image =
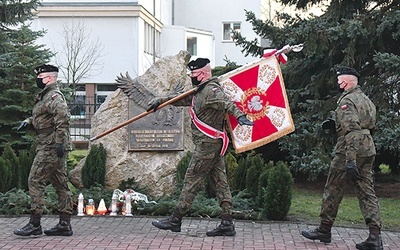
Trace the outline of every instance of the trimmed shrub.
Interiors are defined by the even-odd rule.
[[[262,207],[264,201],[264,197],[266,192],[266,188],[268,184],[268,182],[269,170],[273,168],[274,167],[274,163],[271,161],[266,164],[258,180],[258,191],[257,195],[256,202],[259,207]]]
[[[9,189],[5,191],[7,191],[12,188],[19,188],[21,184],[21,177],[20,175],[21,171],[19,163],[19,160],[15,152],[9,143],[7,143],[4,148],[3,154],[2,157],[5,161],[7,161],[11,171],[11,181]]]
[[[98,145],[93,145],[90,150],[88,155],[82,168],[82,182],[84,187],[89,188],[96,184],[96,183],[102,186],[106,185],[105,184],[106,164],[106,150],[101,143]]]
[[[36,152],[35,151],[35,146],[32,146],[30,150],[23,150],[19,152],[19,158],[20,174],[20,178],[21,180],[19,188],[28,191],[28,179],[29,175],[35,156]]]
[[[284,220],[291,206],[292,192],[294,182],[288,166],[284,163],[280,161],[276,166],[268,170],[267,186],[265,190],[264,201],[262,213],[262,217],[263,216],[270,220]]]
[[[260,154],[256,154],[253,152],[247,156],[246,159],[246,164],[248,167],[246,174],[246,188],[249,193],[255,198],[257,197],[258,193],[258,189],[259,187],[258,182],[260,175],[262,172],[264,168],[265,163],[263,159]]]
[[[235,172],[236,172],[238,167],[238,163],[236,159],[232,153],[228,153],[225,157],[226,164],[227,174],[228,183],[231,188],[234,186],[234,182]]]
[[[9,160],[3,159],[1,156],[0,158],[0,192],[6,192],[12,188],[12,176],[13,174],[11,164]]]
[[[241,191],[245,189],[246,187],[246,174],[248,166],[247,167],[247,162],[245,158],[240,158],[238,161],[238,165],[237,170],[234,175],[234,179],[233,188],[234,190]]]
[[[28,179],[30,171],[35,155],[35,148],[33,145],[30,150],[21,150],[18,156],[10,145],[11,144],[6,144],[4,149],[3,154],[0,158],[0,192],[4,192],[8,191],[13,188],[17,188],[25,190],[28,190]]]
[[[87,150],[73,150],[68,154],[67,163],[67,175],[69,174],[71,170],[75,168],[82,159],[87,156],[88,152]]]

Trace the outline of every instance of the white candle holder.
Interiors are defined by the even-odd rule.
[[[78,208],[78,212],[77,216],[84,216],[84,198],[82,193],[80,193],[78,197],[78,205],[77,210]]]
[[[126,212],[125,216],[133,216],[132,213],[131,197],[130,193],[129,195],[128,193],[126,196],[125,204],[126,202],[125,206]]]
[[[110,216],[116,216],[117,214],[117,207],[118,197],[116,193],[115,192],[112,196],[111,207],[111,211]]]

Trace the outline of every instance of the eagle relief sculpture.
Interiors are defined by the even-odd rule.
[[[190,59],[190,54],[186,51],[181,51],[175,56],[169,56],[162,58],[157,61],[142,75],[133,79],[126,71],[125,77],[122,73],[116,79],[116,85],[129,97],[129,116],[132,117],[144,112],[148,109],[150,101],[158,96],[169,96],[174,97],[181,93],[186,89],[190,89],[190,82],[188,78],[186,66]],[[162,150],[171,150],[173,149],[182,150],[183,119],[182,108],[171,105],[169,105],[161,109],[159,109],[154,113],[142,118],[129,125],[130,141],[130,150],[149,150],[153,149]]]

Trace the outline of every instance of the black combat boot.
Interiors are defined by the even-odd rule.
[[[329,243],[331,242],[331,225],[327,225],[321,224],[320,226],[314,229],[310,230],[304,230],[300,233],[306,238],[312,240],[319,240],[320,242]]]
[[[33,215],[33,213],[30,217],[30,219],[29,223],[22,228],[20,229],[16,229],[14,230],[14,234],[21,236],[40,235],[42,234],[42,228],[40,224],[41,215]]]
[[[62,213],[60,215],[60,220],[58,224],[54,227],[53,228],[44,230],[44,233],[49,236],[71,236],[73,233],[70,222],[71,216],[70,214]]]
[[[370,231],[369,236],[364,242],[358,243],[356,244],[356,248],[360,250],[383,250],[383,245],[380,234],[380,229],[376,228],[370,228]]]
[[[207,232],[206,235],[209,236],[233,236],[236,234],[235,227],[233,221],[233,219],[231,215],[221,215],[221,222],[219,226],[213,230]]]
[[[163,220],[155,221],[152,222],[152,225],[160,229],[165,230],[170,230],[173,232],[181,232],[181,224],[183,216],[184,215],[180,213],[178,209],[175,209],[174,213],[169,217]]]

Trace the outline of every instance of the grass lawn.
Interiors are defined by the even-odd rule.
[[[287,217],[291,220],[296,220],[311,224],[319,225],[319,216],[322,199],[322,189],[320,192],[296,188],[293,191],[292,203]],[[359,207],[357,198],[353,195],[349,194],[350,195],[345,195],[340,205],[339,211],[334,226],[366,227]],[[383,230],[400,231],[400,200],[391,198],[378,197],[380,205],[382,218]]]

